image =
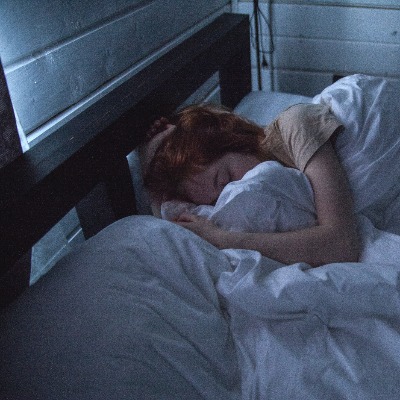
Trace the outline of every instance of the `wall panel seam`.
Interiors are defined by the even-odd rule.
[[[22,57],[14,61],[10,64],[6,64],[4,67],[6,73],[9,73],[30,63],[42,57],[47,56],[53,52],[71,44],[93,33],[128,17],[140,10],[144,9],[157,1],[158,0],[143,0],[142,2],[133,5],[98,21],[90,26],[79,32],[75,32],[74,34],[64,38],[62,40],[56,41],[40,49],[37,49],[33,55],[25,57]]]

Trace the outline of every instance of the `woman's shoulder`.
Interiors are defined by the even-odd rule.
[[[327,105],[308,103],[300,103],[291,106],[284,111],[269,125],[265,127],[264,131],[266,136],[265,141],[265,146],[280,160],[289,166],[294,166],[303,171],[306,164],[313,154],[342,126],[340,121],[336,118]]]
[[[281,113],[274,122],[279,126],[286,125],[311,127],[316,125],[322,128],[323,127],[329,125],[341,126],[341,123],[332,112],[329,106],[325,104],[299,103],[291,106]]]

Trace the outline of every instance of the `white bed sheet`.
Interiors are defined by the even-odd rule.
[[[332,264],[313,269],[303,263],[286,266],[252,251],[227,249],[220,251],[190,232],[172,223],[151,217],[129,217],[110,226],[65,258],[47,275],[0,315],[0,398],[25,399],[194,399],[265,399],[282,400],[327,399],[398,400],[400,396],[400,236],[394,233],[394,225],[386,232],[360,208],[359,223],[363,238],[363,256],[361,262]],[[396,200],[388,213],[381,209],[382,197],[367,206],[377,206],[373,214],[381,225],[389,224],[391,214],[397,214],[398,197],[391,186],[383,196],[385,202],[389,194]],[[341,95],[350,87],[342,82],[335,86]],[[393,163],[390,152],[386,159]]]
[[[240,379],[234,346],[227,317],[221,307],[215,285],[221,273],[232,269],[225,255],[201,239],[174,225],[151,217],[128,217],[108,227],[65,258],[0,315],[0,399],[21,400],[53,400],[210,399],[239,399]]]
[[[400,393],[400,301],[399,296],[400,264],[369,259],[362,263],[333,264],[314,269],[305,264],[286,266],[252,251],[240,250],[218,250],[193,234],[169,222],[149,217],[129,217],[112,225],[62,261],[58,272],[53,271],[16,302],[0,319],[0,351],[2,356],[0,394],[2,398],[23,399],[208,399],[327,399],[398,400]],[[393,250],[400,259],[400,243],[398,235],[392,235]],[[377,256],[378,237],[370,243],[373,255]],[[385,252],[388,248],[382,245],[379,250]]]
[[[226,252],[236,266],[235,272],[223,272],[217,286],[224,299],[231,317],[231,326],[238,354],[242,375],[242,399],[248,399],[371,399],[398,399],[400,394],[400,333],[399,265],[372,262],[334,264],[312,269],[303,264],[287,266],[271,271],[275,263],[248,252],[231,250]],[[400,243],[397,239],[397,250]]]
[[[217,287],[226,302],[231,318],[231,325],[238,353],[242,376],[242,398],[302,399],[395,399],[400,397],[400,300],[399,294],[400,250],[399,222],[400,208],[400,121],[398,117],[400,106],[400,85],[382,79],[360,75],[354,75],[338,81],[313,98],[311,102],[328,104],[345,126],[345,130],[336,143],[337,152],[347,172],[353,192],[363,246],[360,262],[333,264],[311,269],[305,264],[287,266],[271,271],[277,264],[256,254],[237,250],[224,251],[237,269],[222,274]],[[258,93],[251,96],[247,108],[254,111],[254,104],[264,104],[257,100],[257,96],[268,100],[269,94]],[[261,124],[270,122],[270,117],[263,119],[262,111],[257,122]]]
[[[339,81],[308,102],[328,104],[345,126],[345,131],[337,142],[337,152],[347,172],[355,199],[355,205],[362,242],[362,252],[359,263],[344,263],[327,265],[313,270],[304,264],[285,266],[252,252],[241,250],[224,250],[235,270],[222,272],[216,288],[228,311],[242,376],[242,399],[400,399],[400,299],[399,295],[400,251],[399,221],[400,209],[400,122],[397,117],[400,106],[399,87],[382,79],[359,75],[355,75]],[[259,231],[290,230],[315,223],[315,216],[310,188],[293,171],[276,166],[274,162],[265,162],[246,174],[243,179],[227,186],[214,206],[184,206],[194,213],[208,217],[225,229]],[[302,99],[284,95],[280,105],[264,108],[279,94],[263,93],[252,93],[238,107],[241,114],[262,125],[273,120],[269,112],[283,109]],[[176,216],[176,204],[172,203],[164,208],[164,217]],[[310,211],[302,221],[302,210]]]

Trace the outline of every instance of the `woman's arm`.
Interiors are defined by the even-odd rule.
[[[305,168],[305,172],[311,183],[314,193],[318,224],[313,227],[292,232],[274,233],[248,233],[223,231],[210,222],[194,216],[186,215],[181,218],[179,224],[193,231],[219,248],[239,248],[255,250],[266,256],[287,264],[298,262],[305,262],[313,266],[317,266],[334,262],[357,261],[359,252],[359,241],[350,190],[345,173],[329,140],[312,157]]]
[[[170,124],[166,118],[161,118],[160,120],[156,120],[150,128],[146,135],[147,135],[149,141],[141,146],[139,150],[139,154],[141,167],[143,176],[145,174],[150,163],[153,158],[156,151],[163,140],[176,129],[175,125]]]

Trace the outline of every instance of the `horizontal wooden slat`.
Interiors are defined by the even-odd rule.
[[[46,49],[54,48],[70,39],[91,31],[125,14],[133,12],[154,2],[156,0],[119,0],[119,2],[103,0],[77,2],[60,0],[52,0],[51,3],[40,0],[2,0],[0,7],[0,35],[3,39],[0,48],[4,63],[8,66],[27,59],[31,56],[42,52]]]
[[[306,96],[312,97],[320,92],[332,83],[333,75],[331,72],[325,73],[318,72],[294,71],[278,69],[280,70],[274,70],[272,74],[270,70],[268,69],[262,71],[262,85],[265,90],[269,90],[271,78],[274,80],[276,91],[294,94],[300,94]],[[252,68],[253,86],[253,90],[257,90],[257,71],[255,67]]]
[[[395,10],[349,7],[316,6],[276,4],[274,11],[274,34],[278,36],[284,36],[304,38],[323,39],[331,39],[343,41],[370,42],[400,44],[400,10]]]
[[[280,3],[289,4],[314,5],[330,5],[337,6],[366,7],[383,8],[387,8],[400,9],[400,5],[398,0],[274,0],[274,4],[282,4]],[[250,3],[254,0],[240,0],[242,4]],[[271,0],[260,0],[260,3],[266,3]]]
[[[187,0],[185,6],[185,12],[180,12],[179,2],[174,0],[126,1],[116,9],[116,5],[105,6],[105,1],[98,2],[100,10],[94,8],[93,3],[81,2],[79,7],[66,2],[58,2],[50,7],[44,2],[34,2],[37,8],[28,7],[17,0],[21,6],[21,10],[16,9],[16,5],[8,1],[1,6],[7,16],[12,10],[22,18],[23,23],[11,12],[14,25],[6,20],[0,31],[2,41],[12,32],[19,31],[15,38],[10,35],[10,44],[6,41],[1,50],[2,57],[13,102],[25,133],[28,133],[62,111],[75,104],[109,81],[123,72],[182,33],[227,4],[227,0],[219,0],[211,2],[204,0]],[[29,20],[30,14],[38,22],[37,29]],[[24,52],[14,52],[21,45],[25,48]],[[36,43],[37,47],[26,47],[28,43]],[[39,33],[44,33],[43,39],[39,38]],[[95,17],[88,17],[90,10]],[[0,27],[3,20],[5,15],[0,18]],[[50,33],[54,24],[55,33]]]
[[[274,59],[274,64],[276,68],[311,71],[335,71],[346,74],[357,73],[386,76],[400,77],[400,46],[394,45],[360,42],[342,42],[331,40],[299,39],[293,38],[276,38],[276,51]]]
[[[279,91],[303,95],[312,97],[321,92],[325,88],[331,84],[333,80],[333,74],[330,72],[318,72],[296,71],[284,70],[280,69],[275,71],[274,77],[275,81],[275,85],[279,90]]]

